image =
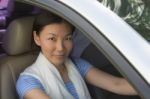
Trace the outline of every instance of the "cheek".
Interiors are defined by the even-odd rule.
[[[73,43],[71,42],[70,42],[66,44],[66,47],[69,53],[71,51],[73,47]]]
[[[54,44],[50,44],[50,43],[46,41],[42,43],[41,47],[43,50],[44,51],[48,52],[53,50],[54,48]]]

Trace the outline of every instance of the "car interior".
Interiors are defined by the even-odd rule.
[[[18,11],[18,8],[22,7],[22,3],[20,7],[20,3],[16,3],[15,9],[13,14],[11,15],[15,15],[13,17],[9,17],[7,22],[6,29],[5,33],[3,33],[3,37],[1,37],[3,43],[1,44],[2,46],[0,56],[0,99],[19,99],[15,86],[16,86],[16,82],[20,73],[28,66],[34,62],[38,54],[39,50],[37,46],[36,46],[31,38],[32,38],[32,26],[35,16],[30,14],[30,13],[27,14],[23,13],[24,12],[28,12],[34,9],[32,7],[28,5],[24,5],[24,7],[28,8],[29,10],[21,13],[16,11],[16,8]],[[87,60],[92,64],[98,68],[117,76],[121,76],[121,75],[113,66],[103,54],[91,43],[84,51],[81,56],[83,58]],[[104,90],[93,86],[88,84],[86,85],[88,86],[92,99],[140,99],[140,97],[138,96],[128,96],[118,95]],[[98,67],[101,66],[103,67]]]

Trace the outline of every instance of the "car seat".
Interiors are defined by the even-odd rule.
[[[4,41],[3,47],[5,51],[5,54],[0,55],[0,99],[18,99],[18,97],[15,86],[16,86],[16,82],[20,73],[28,66],[33,63],[36,58],[38,54],[38,50],[36,50],[37,48],[33,42],[31,38],[32,36],[32,28],[34,17],[32,16],[28,17],[25,17],[17,19],[11,22],[7,29],[6,33],[4,35],[3,43]]]

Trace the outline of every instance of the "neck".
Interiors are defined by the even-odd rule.
[[[69,81],[68,72],[66,66],[64,64],[56,67],[60,74],[65,84],[66,83]]]
[[[56,68],[59,72],[64,71],[66,70],[66,66],[63,64],[61,65],[54,66],[56,67]]]

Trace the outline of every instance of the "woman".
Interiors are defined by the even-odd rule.
[[[21,99],[76,99],[91,99],[90,95],[85,84],[84,79],[89,83],[98,87],[100,87],[109,91],[120,94],[129,95],[133,95],[137,94],[134,90],[126,80],[122,78],[115,77],[102,71],[97,69],[93,66],[84,60],[75,58],[70,59],[69,56],[73,46],[72,38],[72,34],[74,30],[74,27],[69,23],[65,20],[51,13],[45,12],[44,12],[37,16],[35,20],[33,27],[33,31],[34,39],[35,43],[41,48],[41,52],[40,52],[38,57],[37,60],[22,73],[21,74],[17,82],[17,90],[19,95]]]

